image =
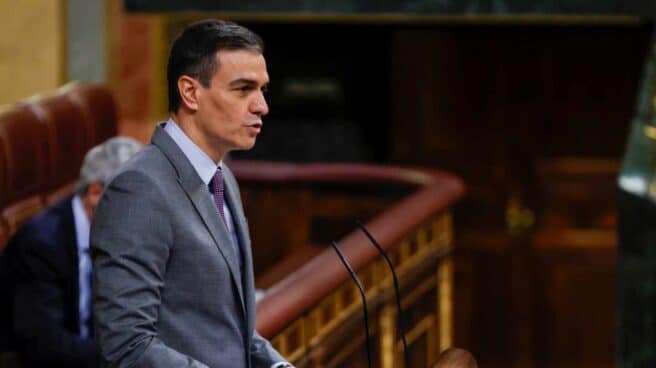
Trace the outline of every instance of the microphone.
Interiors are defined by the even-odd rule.
[[[384,258],[392,274],[393,282],[395,290],[395,295],[398,315],[399,323],[403,346],[405,368],[410,368],[410,358],[408,352],[406,337],[406,330],[403,316],[404,316],[401,304],[400,293],[397,276],[393,265],[386,253],[375,239],[370,233],[361,221],[357,220],[356,223],[361,230],[367,237],[377,250]]]
[[[368,310],[366,300],[365,292],[363,287],[359,279],[346,259],[339,249],[337,244],[334,240],[331,245],[336,252],[341,261],[356,284],[360,292],[362,299],[363,304],[364,320],[366,336],[366,348],[367,356],[368,368],[372,368],[371,361],[371,357],[370,336],[368,320]]]

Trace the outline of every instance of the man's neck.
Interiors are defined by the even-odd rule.
[[[193,115],[182,113],[171,113],[171,117],[187,137],[193,142],[217,164],[222,160],[226,153],[217,148],[205,139],[204,139],[202,134],[199,130]]]

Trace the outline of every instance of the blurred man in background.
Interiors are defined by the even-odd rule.
[[[10,280],[10,300],[13,317],[12,331],[17,350],[21,353],[23,363],[28,367],[99,367],[99,350],[93,339],[93,330],[91,314],[91,260],[89,252],[90,223],[104,186],[122,164],[141,148],[141,144],[129,138],[115,137],[91,149],[84,158],[75,194],[61,201],[22,226],[9,241],[3,255]]]

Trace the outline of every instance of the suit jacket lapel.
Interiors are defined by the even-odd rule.
[[[236,184],[234,177],[225,164],[224,169],[225,193],[226,201],[230,209],[235,226],[244,260],[244,267],[251,267],[252,264],[247,266],[246,263],[251,263],[250,244],[250,239],[245,217],[239,196],[239,190]]]
[[[223,171],[226,193],[226,199],[232,214],[233,222],[235,225],[243,260],[242,274],[243,286],[246,291],[245,296],[245,301],[248,329],[249,332],[254,328],[255,310],[254,295],[252,291],[254,288],[253,266],[249,233],[239,194],[239,189],[236,181],[232,173],[225,163]]]
[[[152,139],[152,143],[159,147],[176,168],[178,175],[178,181],[188,196],[211,235],[218,249],[228,265],[233,282],[238,292],[242,308],[242,312],[246,313],[244,296],[238,263],[232,249],[230,236],[225,228],[220,222],[217,212],[216,206],[210,200],[208,188],[198,175],[184,154],[166,132],[158,125]]]
[[[226,186],[226,201],[230,210],[239,241],[239,245],[241,250],[244,263],[244,272],[246,276],[252,269],[253,265],[251,251],[251,240],[248,231],[248,226],[246,223],[246,219],[239,195],[239,189],[231,171],[224,164],[224,174]]]

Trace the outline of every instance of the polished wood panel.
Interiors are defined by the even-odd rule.
[[[616,226],[616,182],[650,36],[650,27],[579,26],[575,27],[482,26],[441,28],[417,27],[398,31],[393,36],[391,73],[393,97],[390,149],[392,162],[440,167],[458,173],[468,184],[468,197],[454,211],[458,247],[455,256],[455,343],[472,351],[483,367],[614,367],[614,309]],[[412,129],[401,122],[412,122]]]

